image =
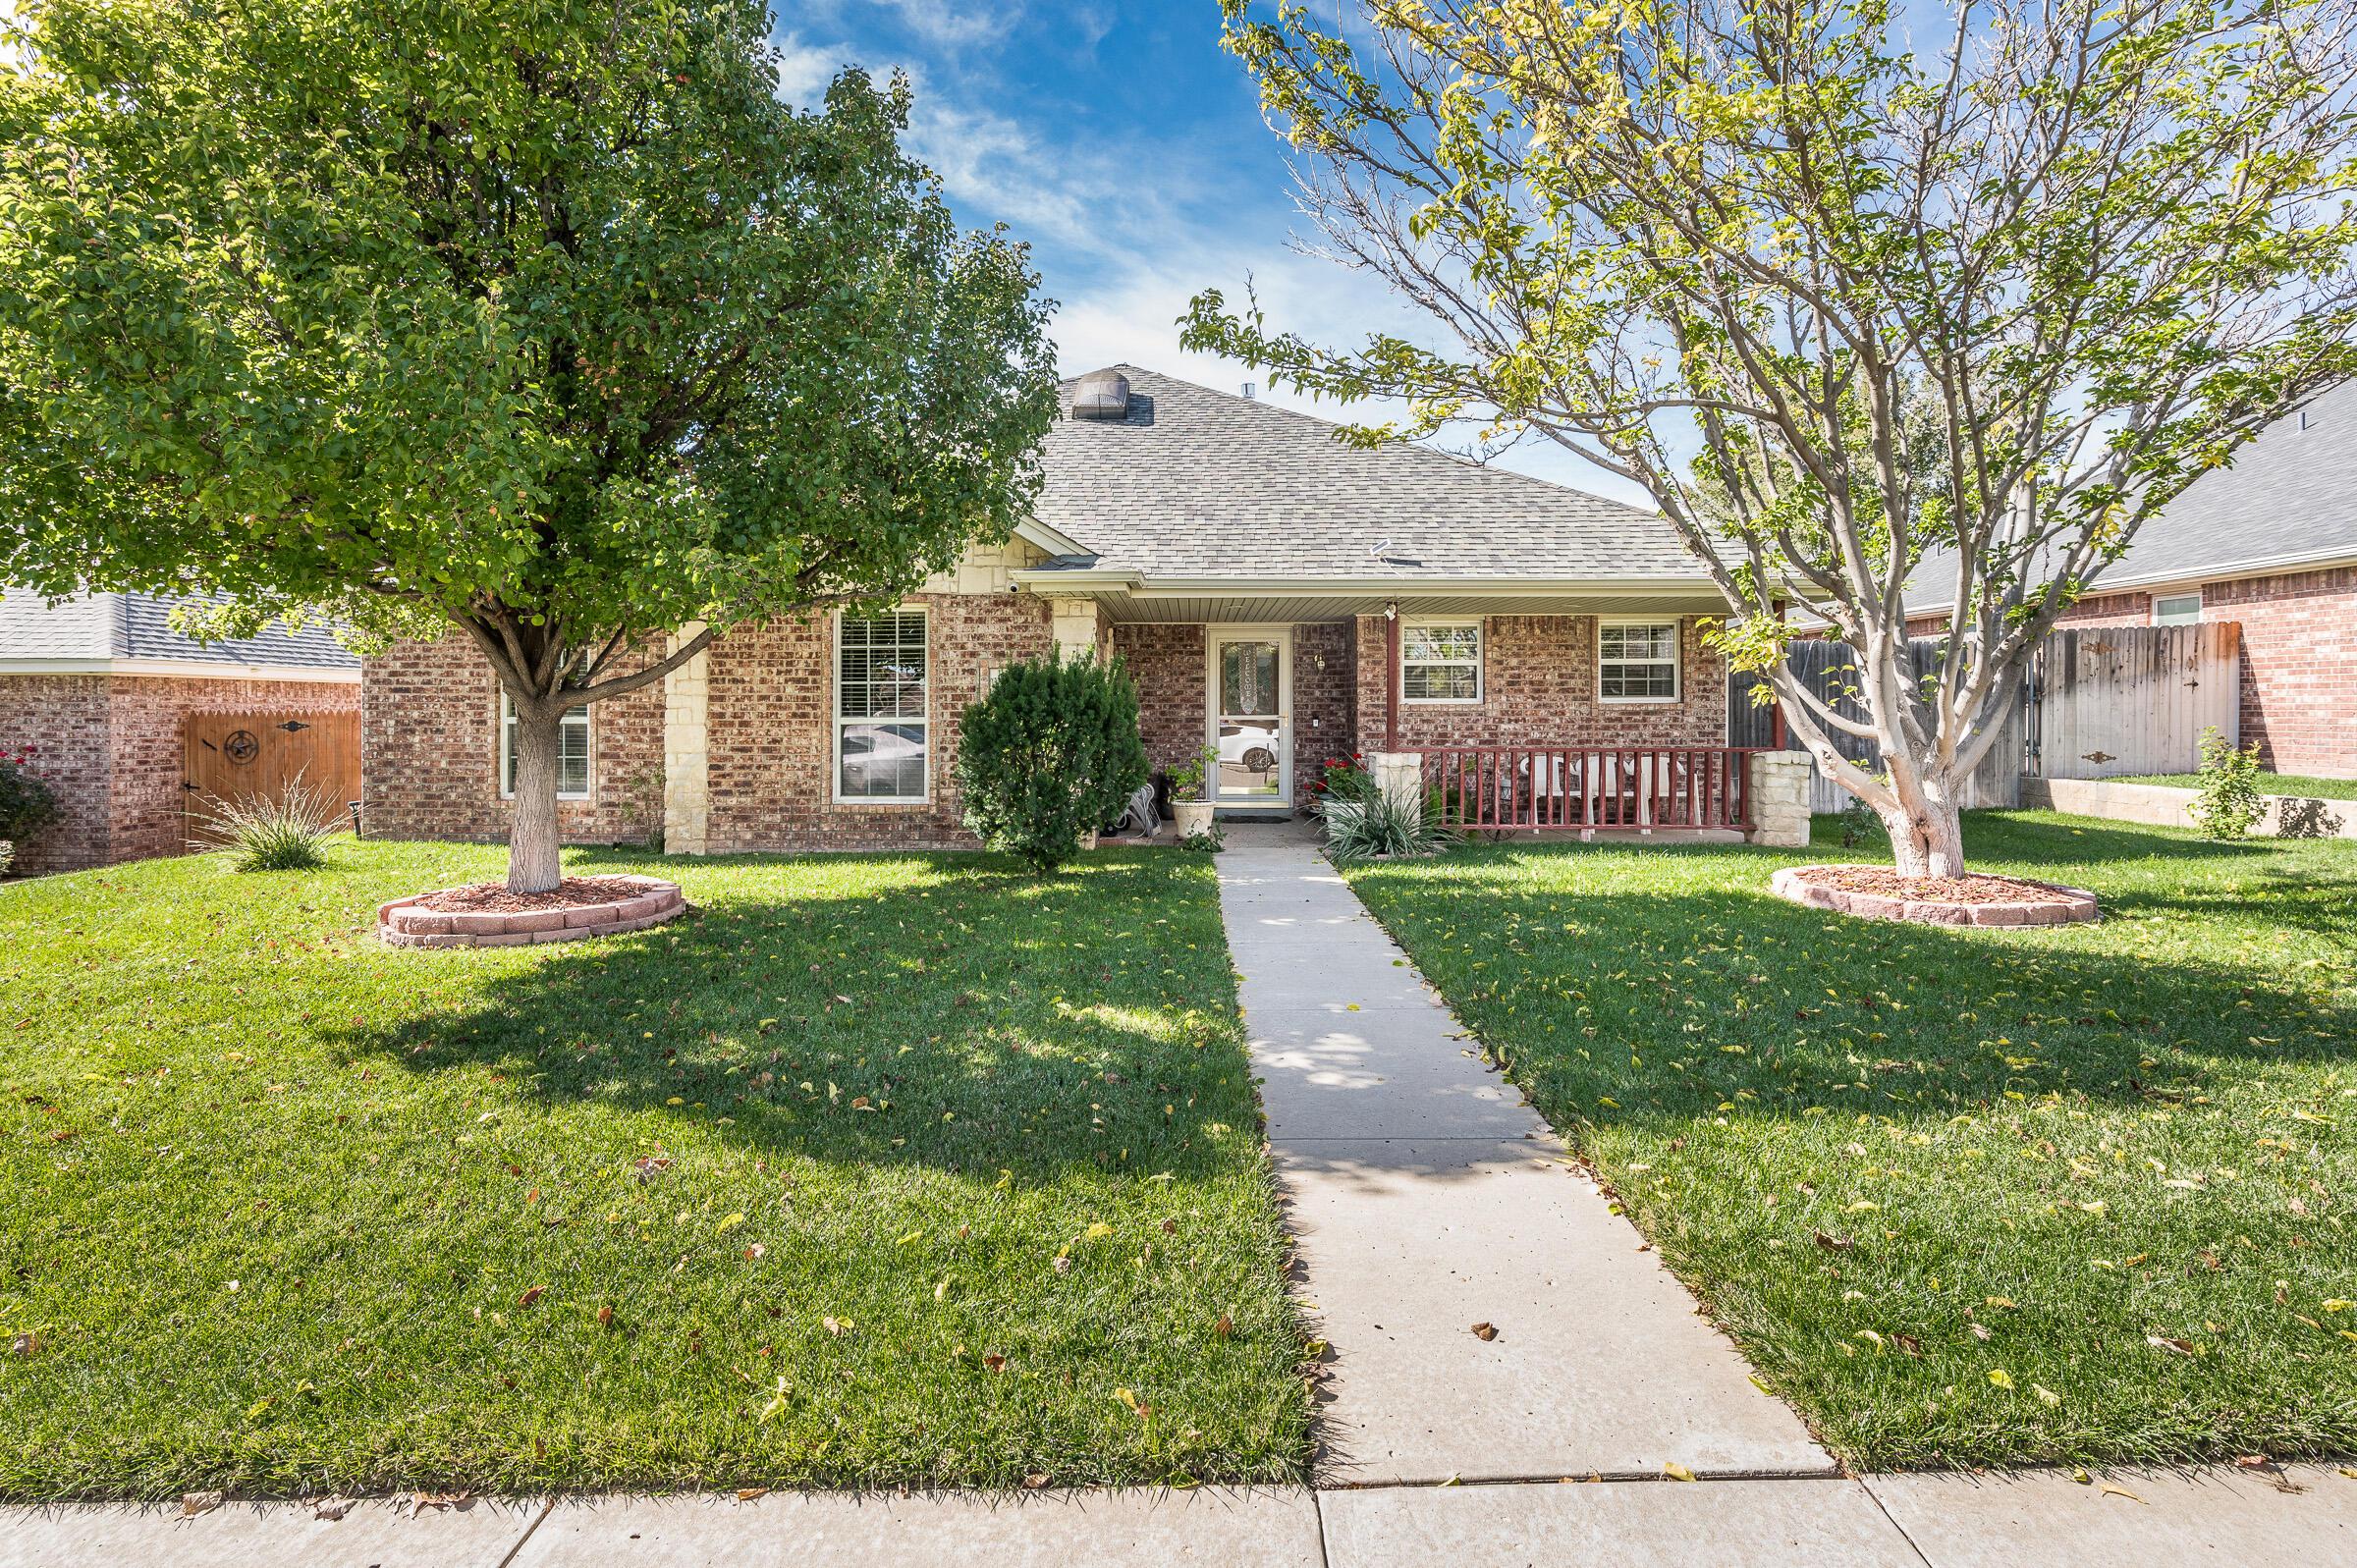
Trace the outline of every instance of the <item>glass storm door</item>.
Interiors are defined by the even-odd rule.
[[[1219,633],[1211,638],[1212,730],[1217,758],[1212,798],[1219,805],[1290,810],[1289,697],[1289,628],[1257,628],[1250,633]]]

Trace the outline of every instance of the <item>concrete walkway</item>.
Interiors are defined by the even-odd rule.
[[[1253,1057],[1311,1300],[1334,1354],[1319,1462],[1321,1479],[1346,1486],[1662,1476],[1666,1464],[1719,1477],[1832,1476],[1837,1469],[1787,1407],[1759,1390],[1732,1345],[1697,1316],[1694,1302],[1591,1183],[1566,1165],[1563,1149],[1511,1086],[1487,1069],[1465,1034],[1314,846],[1274,833],[1234,834],[1218,863],[1221,893]]]
[[[1316,1489],[1045,1492],[1018,1496],[800,1494],[481,1500],[439,1509],[366,1500],[331,1522],[307,1504],[232,1504],[187,1519],[174,1507],[0,1507],[0,1568],[160,1563],[179,1568],[715,1568],[726,1563],[829,1568],[950,1562],[964,1568],[1527,1568],[1556,1564],[1642,1568],[2172,1568],[2179,1564],[2357,1562],[2357,1474],[2334,1467],[2108,1472],[2084,1483],[2060,1472],[1842,1478],[1786,1408],[1752,1386],[1740,1358],[1586,1181],[1512,1089],[1484,1070],[1469,1042],[1301,832],[1240,827],[1219,862],[1221,893],[1274,1145],[1306,1272],[1302,1287],[1334,1349]],[[1667,1462],[1703,1477],[1693,1485],[1660,1479]]]

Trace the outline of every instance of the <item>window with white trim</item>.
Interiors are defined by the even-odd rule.
[[[578,800],[590,798],[590,725],[588,704],[573,706],[559,723],[558,798]],[[503,687],[501,692],[500,760],[501,790],[503,797],[514,797],[516,786],[518,759],[516,746],[517,717],[512,700]]]
[[[2154,600],[2154,623],[2160,625],[2199,624],[2201,618],[2203,599],[2199,590],[2189,594],[2163,596]]]
[[[869,617],[838,617],[835,742],[836,799],[843,803],[918,803],[928,798],[929,680],[927,619],[921,608]]]
[[[1679,693],[1679,623],[1674,621],[1657,622],[1603,622],[1599,625],[1598,697],[1605,702],[1675,702]]]
[[[1458,622],[1406,622],[1401,625],[1401,693],[1405,702],[1452,703],[1478,703],[1482,693],[1482,624],[1477,621]]]

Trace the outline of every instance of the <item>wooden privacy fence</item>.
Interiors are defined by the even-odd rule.
[[[1966,787],[1966,807],[2017,806],[2021,775],[2065,778],[2190,771],[2197,763],[2200,736],[2207,726],[2238,740],[2239,625],[2225,622],[2179,626],[2101,626],[2056,629],[2036,649],[2018,700]],[[1838,713],[1862,720],[1865,706],[1848,693],[1857,682],[1854,652],[1844,643],[1821,640],[1793,643],[1787,656],[1790,668]],[[1732,745],[1771,745],[1774,709],[1750,701],[1757,675],[1740,674],[1728,682],[1728,739]],[[1819,770],[1812,780],[1811,810],[1840,811],[1852,797]],[[1871,739],[1837,734],[1831,738],[1844,756],[1877,773],[1883,763]],[[1910,642],[1910,658],[1919,680],[1938,670],[1941,643],[1922,637]]]
[[[195,839],[215,801],[284,800],[299,782],[321,800],[328,811],[340,814],[360,796],[360,751],[357,713],[237,712],[189,714],[184,721],[184,797],[188,838]]]
[[[1453,827],[1478,832],[1618,829],[1649,831],[1749,828],[1748,749],[1726,747],[1605,747],[1489,746],[1429,749],[1423,754],[1423,783],[1443,821]]]

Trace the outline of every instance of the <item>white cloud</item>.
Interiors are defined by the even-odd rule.
[[[1001,40],[1021,21],[1024,7],[1019,0],[868,0],[895,12],[909,29],[933,44],[954,47],[969,47]]]
[[[847,44],[815,45],[805,44],[796,33],[787,32],[772,40],[777,51],[777,96],[797,107],[815,107],[840,70],[856,59],[855,52]]]

